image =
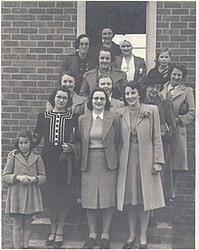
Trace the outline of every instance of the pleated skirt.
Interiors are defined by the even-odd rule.
[[[90,149],[88,157],[88,168],[86,172],[82,172],[81,181],[82,190],[81,188],[82,203],[82,207],[85,208],[92,209],[103,208],[107,208],[112,207],[116,205],[116,169],[112,170],[108,168],[106,157],[104,149]]]

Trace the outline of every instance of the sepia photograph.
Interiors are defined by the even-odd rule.
[[[196,163],[196,105],[197,45],[196,41],[197,1],[163,1],[81,1],[57,0],[1,0],[1,184],[1,249],[172,249],[197,249],[196,234]]]

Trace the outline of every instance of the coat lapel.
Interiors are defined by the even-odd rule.
[[[98,67],[94,69],[93,68],[92,73],[90,72],[87,76],[87,81],[89,85],[90,89],[90,93],[94,90],[97,85],[97,80],[98,74],[97,70],[98,72]]]
[[[171,99],[172,100],[179,96],[180,94],[181,96],[184,91],[185,87],[185,86],[181,84],[176,90],[174,93],[174,94]]]
[[[19,153],[15,155],[16,159],[24,165],[27,166],[27,162],[26,161],[22,155],[23,154]]]
[[[124,113],[123,111],[122,115],[125,121],[129,128],[130,131],[130,114],[128,108],[128,106],[124,108]]]
[[[84,116],[84,119],[82,119],[82,123],[84,134],[84,136],[87,142],[89,142],[89,138],[90,130],[92,122],[92,113],[88,111]]]
[[[31,153],[28,159],[27,163],[30,167],[38,158],[38,155],[36,155],[32,153]]]
[[[138,113],[147,112],[148,112],[148,110],[147,105],[143,104],[141,104],[140,112]],[[146,117],[144,117],[139,114],[137,120],[137,126],[142,120]]]
[[[161,93],[164,99],[168,98],[167,97],[168,88],[169,82],[167,82],[164,86],[164,88]]]
[[[113,121],[113,117],[110,112],[105,111],[104,113],[103,124],[103,132],[102,141],[104,140],[106,136],[112,125]]]

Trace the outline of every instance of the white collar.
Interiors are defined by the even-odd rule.
[[[92,112],[92,116],[95,121],[98,116],[101,120],[102,120],[104,116],[104,111],[100,114],[99,115],[97,114],[93,111]]]
[[[168,87],[168,91],[172,90],[170,89],[176,90],[180,85],[180,84],[174,87],[171,87],[173,86],[169,83]]]

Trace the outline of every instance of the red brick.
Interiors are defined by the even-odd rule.
[[[54,69],[52,68],[38,68],[37,71],[38,74],[53,74],[54,73]]]
[[[65,41],[61,42],[57,41],[55,41],[55,47],[59,47],[63,48],[67,47],[71,47],[71,42]]]
[[[56,8],[48,9],[47,7],[46,12],[47,10],[47,14],[63,14],[63,8]]]
[[[162,47],[175,48],[179,48],[179,43],[177,42],[162,42]]]
[[[4,119],[2,121],[3,126],[4,125],[19,125],[19,120],[9,119],[8,120]],[[8,134],[3,132],[3,137],[6,138],[12,138],[12,135],[12,134],[14,134],[9,132]]]
[[[42,53],[46,53],[46,48],[30,48],[30,53],[37,53],[35,54]]]
[[[196,16],[192,15],[194,16],[189,15],[187,16],[181,16],[181,21],[196,21]]]
[[[77,14],[77,9],[76,9],[66,8],[68,9],[64,9],[64,14]]]
[[[196,26],[196,23],[195,22],[191,22],[190,24],[189,22],[189,28],[194,28],[195,30]]]
[[[12,40],[28,40],[28,35],[12,35]]]
[[[196,34],[196,33],[195,29],[181,29],[180,32],[180,34],[184,34],[191,35]]]
[[[44,22],[43,22],[34,21],[30,22],[30,27],[46,27],[46,23]]]
[[[23,60],[36,60],[37,59],[37,55],[29,54],[22,54],[21,56],[20,54],[20,59]]]
[[[70,15],[54,15],[54,20],[57,21],[72,21],[72,16]]]
[[[34,68],[20,68],[20,73],[36,73],[36,69]]]
[[[11,21],[6,21],[2,20],[1,22],[1,26],[4,27],[11,27]]]
[[[195,48],[196,44],[193,42],[191,43],[190,41],[189,43],[185,42],[181,42],[180,44],[180,48]]]
[[[13,27],[28,27],[28,22],[20,21],[13,21],[12,24]]]
[[[70,8],[73,8],[74,6],[75,8],[74,3],[73,1],[59,1],[61,2],[57,2],[57,7],[60,8],[68,8],[66,7]]]
[[[163,21],[179,21],[180,19],[180,17],[176,15],[177,16],[171,16],[167,15],[169,16],[163,16]],[[182,21],[183,21],[183,20],[182,19]]]
[[[11,8],[3,8],[2,6],[1,10],[1,14],[11,14]]]
[[[26,54],[28,52],[28,48],[18,47],[16,48],[12,48],[12,53],[20,54],[21,53]]]
[[[45,38],[46,40],[45,35],[38,34],[40,35],[29,35],[29,39],[32,40],[45,40]]]
[[[189,41],[196,41],[196,36],[193,36],[189,35]]]
[[[180,59],[180,61],[186,61],[186,62],[190,61],[194,61],[195,59],[195,57],[193,56],[181,56]]]
[[[41,20],[46,21],[53,20],[54,19],[53,15],[37,15],[37,20]]]
[[[182,8],[196,8],[196,2],[194,1],[187,2],[186,0],[186,2],[182,2]]]
[[[61,48],[47,48],[47,53],[51,54],[62,53],[63,53],[63,49]]]
[[[25,47],[36,47],[36,41],[20,41],[20,46]]]
[[[2,74],[2,79],[5,80],[10,80],[11,79],[11,75],[6,74]]]
[[[28,10],[25,8],[13,8],[12,11],[12,13],[17,14],[28,14]]]
[[[54,55],[50,55],[46,54],[47,55],[38,55],[38,60],[54,60]]]
[[[11,66],[11,61],[9,60],[3,60],[1,63],[2,68],[4,66]]]
[[[171,28],[187,28],[188,27],[188,23],[186,22],[173,22],[171,23],[170,24]]]
[[[163,34],[169,34],[167,35],[172,34],[176,34],[176,35],[180,34],[180,30],[178,29],[164,29],[163,32]]]
[[[38,94],[45,93],[46,92],[45,88],[37,88],[39,87],[35,88],[36,87],[32,88],[28,88],[28,92],[31,93],[38,93],[36,94],[40,93]]]
[[[22,107],[20,108],[20,112],[34,113],[36,113],[36,108],[35,107],[31,107],[25,106],[27,107]]]
[[[172,14],[181,15],[188,15],[189,13],[189,9],[172,9]]]
[[[19,60],[19,55],[15,54],[5,54],[4,57],[4,59],[9,60]]]
[[[7,67],[3,67],[3,68],[2,72],[5,73],[19,73],[19,68]]]
[[[36,100],[37,98],[38,97],[34,94],[21,94],[21,99],[28,100]]]
[[[54,28],[39,28],[39,34],[55,34],[56,33],[56,29]]]
[[[47,1],[41,1],[43,2],[39,2],[39,7],[42,8],[40,7],[49,8],[55,8],[55,2]]]
[[[58,28],[57,31],[58,35],[59,33],[62,34],[73,34],[74,33],[72,28]]]
[[[44,42],[38,42],[38,46],[41,47],[53,47],[53,42],[51,41],[46,41]]]
[[[13,80],[27,80],[27,74],[13,74],[12,77]]]
[[[63,27],[63,22],[47,22],[47,27],[60,27],[58,28]]]
[[[171,2],[164,2],[164,8],[181,8],[181,2],[173,2],[169,1]]]
[[[21,33],[28,34],[37,34],[37,28],[21,28]],[[27,38],[27,40],[28,40],[28,39]]]
[[[13,113],[12,115],[12,119],[27,119],[28,117],[28,115],[23,113]]]
[[[11,131],[15,131],[18,132],[23,130],[27,130],[27,127],[25,126],[11,126]]]
[[[13,103],[14,106],[19,106],[20,107],[20,111],[21,111],[21,107],[25,106],[27,109],[28,105],[28,101],[22,100],[14,100]],[[18,112],[19,112],[19,111],[18,110]]]
[[[45,75],[41,74],[40,75],[36,74],[32,75],[29,75],[29,79],[32,80],[45,80]]]
[[[169,23],[167,22],[158,22],[157,27],[158,28],[169,28]]]
[[[63,35],[47,35],[47,40],[54,40],[52,41],[59,40],[63,40]]]
[[[36,20],[36,16],[35,15],[31,15],[29,14],[27,15],[20,15],[20,20]]]
[[[15,20],[19,20],[19,15],[15,15],[11,14],[10,15],[6,14],[2,14],[4,15],[1,15],[2,20],[9,20],[10,21]]]
[[[11,40],[11,35],[9,34],[1,34],[1,39],[4,40]]]
[[[35,126],[35,121],[33,120],[27,119],[29,120],[20,120],[20,125],[26,126],[25,125],[27,126],[30,125]]]
[[[17,41],[3,41],[3,46],[8,47],[12,47],[19,46],[19,42]]]
[[[32,14],[37,14],[35,15],[41,14],[45,14],[45,9],[39,8],[31,8],[30,10],[29,8],[29,13]]]
[[[184,35],[185,36],[181,35],[177,35],[179,36],[170,36],[170,40],[173,41],[180,41],[178,42],[183,41],[187,41],[188,39],[188,37]]]
[[[48,89],[50,87],[54,87],[55,86],[54,82],[44,81],[39,81],[37,84],[38,87],[44,87],[48,86]],[[46,89],[46,91],[47,91],[47,90]]]
[[[72,21],[77,21],[77,15],[72,15]]]
[[[77,22],[73,21],[69,22],[64,22],[64,27],[77,27]]]
[[[190,9],[190,15],[196,15],[196,9]]]
[[[2,113],[2,117],[0,118],[4,119],[5,118],[10,119],[11,114],[9,113]],[[3,131],[4,131],[3,127],[2,130]],[[6,130],[7,130],[7,129],[6,128]]]
[[[20,28],[11,28],[7,27],[9,28],[4,28],[2,29],[2,33],[10,33],[8,34],[19,33],[20,35]]]

